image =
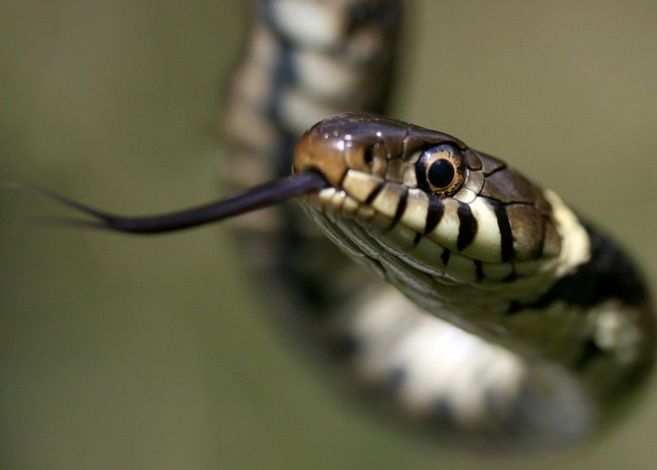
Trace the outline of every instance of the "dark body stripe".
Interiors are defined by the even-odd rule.
[[[588,224],[583,224],[589,236],[591,245],[591,261],[583,264],[570,274],[559,279],[549,291],[536,301],[524,306],[531,308],[544,308],[556,300],[561,300],[573,305],[588,307],[598,304],[608,299],[615,298],[629,305],[638,306],[645,302],[648,297],[646,288],[639,271],[628,256],[611,240]]]
[[[494,207],[494,212],[497,219],[501,240],[501,258],[503,262],[511,261],[514,257],[513,240],[512,232],[508,216],[504,207],[501,203],[489,199],[489,203]]]
[[[476,272],[476,280],[477,282],[481,282],[484,278],[483,268],[483,264],[481,260],[476,260],[474,261]]]
[[[365,201],[366,204],[371,204],[379,193],[382,191],[386,184],[383,180],[382,182],[377,185],[371,192],[368,196]]]
[[[406,209],[408,197],[408,190],[409,189],[405,188],[402,194],[398,203],[397,208],[392,221],[390,228],[393,228],[399,221],[403,215]]]
[[[451,252],[449,249],[445,248],[441,254],[441,260],[446,267],[448,263],[450,258]]]
[[[442,217],[444,212],[444,208],[443,204],[441,200],[435,197],[429,197],[429,204],[427,212],[425,227],[425,235],[427,235],[433,231],[440,221]]]
[[[457,241],[457,249],[461,251],[471,244],[476,235],[478,227],[477,219],[475,218],[469,205],[464,203],[459,203],[459,206],[457,210],[457,214],[459,219],[459,231]]]

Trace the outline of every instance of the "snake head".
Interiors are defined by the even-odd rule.
[[[305,133],[297,145],[293,167],[296,173],[315,171],[323,175],[329,186],[305,198],[314,219],[324,219],[322,226],[345,244],[354,245],[371,257],[396,256],[413,269],[457,282],[508,282],[537,273],[557,264],[561,255],[567,256],[562,247],[564,236],[574,217],[553,193],[543,190],[499,159],[473,149],[452,136],[386,118],[357,114],[343,114],[321,121]]]

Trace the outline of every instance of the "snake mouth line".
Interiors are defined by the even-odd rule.
[[[441,213],[437,215],[430,200],[421,190],[374,175],[348,169],[338,186],[331,184],[305,196],[303,200],[315,214],[314,220],[324,218],[343,228],[340,232],[366,254],[384,250],[403,261],[409,268],[436,278],[453,282],[471,284],[481,289],[508,292],[511,297],[533,289],[542,290],[537,284],[549,285],[550,276],[561,264],[570,265],[568,258],[574,253],[581,253],[583,250],[567,248],[556,256],[539,261],[518,259],[508,260],[480,254],[489,252],[484,237],[477,238],[465,249],[459,249],[459,241],[464,231],[464,218],[461,214],[462,206],[459,202],[448,199],[441,202]],[[555,209],[555,215],[560,229],[573,235],[568,239],[579,245],[582,237],[560,199],[548,192],[547,196]],[[478,197],[470,206],[472,213],[476,214],[480,233],[497,229],[494,207]],[[359,243],[365,235],[371,243]]]

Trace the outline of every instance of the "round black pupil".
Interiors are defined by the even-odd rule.
[[[439,159],[431,164],[428,171],[428,180],[435,188],[443,188],[448,186],[454,178],[455,174],[454,165],[446,159]]]

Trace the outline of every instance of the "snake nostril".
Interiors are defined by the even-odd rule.
[[[373,150],[371,147],[367,147],[364,151],[363,155],[363,159],[364,163],[368,166],[372,166],[374,162],[374,155]]]

